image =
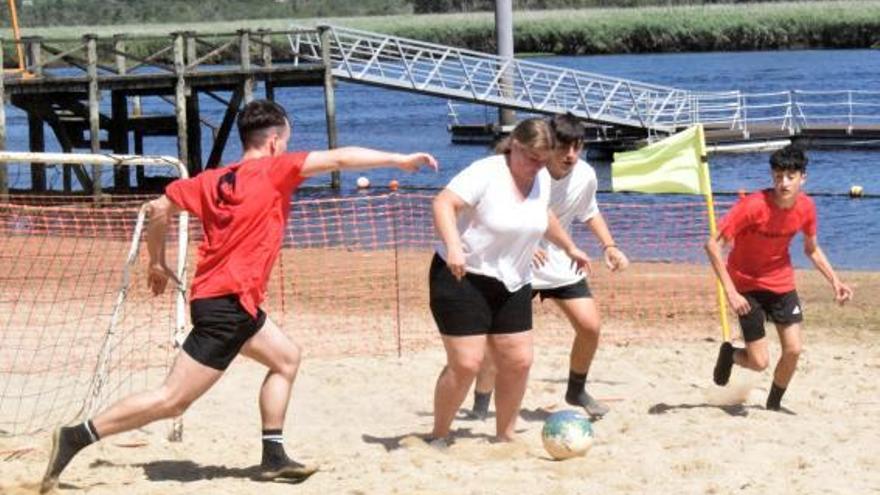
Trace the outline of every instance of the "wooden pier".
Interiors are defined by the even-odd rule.
[[[177,32],[165,37],[132,37],[120,34],[107,39],[88,34],[79,39],[53,40],[35,37],[21,39],[27,60],[25,71],[6,71],[0,81],[0,96],[28,114],[29,151],[45,151],[44,124],[48,125],[64,152],[87,151],[93,153],[144,154],[144,140],[156,136],[176,136],[179,157],[185,162],[192,177],[204,169],[218,166],[242,102],[253,100],[256,89],[262,87],[265,98],[274,99],[276,89],[300,86],[324,86],[329,145],[336,146],[335,114],[332,77],[325,64],[313,61],[303,62],[288,49],[288,35],[297,31],[240,30],[234,33],[215,33]],[[103,192],[124,192],[149,189],[149,181],[140,170],[133,179],[127,166],[114,170],[113,189],[101,188],[101,170],[96,166],[90,171],[79,165],[63,165],[63,192],[83,191],[100,199]],[[214,123],[206,121],[199,108],[203,98],[214,99],[226,106],[222,121]],[[146,115],[141,110],[142,97],[159,97],[168,102],[168,113]],[[31,164],[30,169],[32,191],[47,191],[46,164]],[[158,47],[145,56],[136,56],[125,49],[134,41]],[[6,149],[6,111],[0,108],[0,149]],[[9,185],[5,167],[0,167],[0,195],[8,195]],[[202,150],[202,132],[207,126],[214,137],[210,150]],[[110,105],[100,105],[108,96]]]
[[[861,148],[880,149],[880,124],[862,124],[856,125],[823,123],[815,125],[800,127],[794,130],[775,125],[752,125],[746,130],[721,126],[706,125],[705,130],[706,141],[711,151],[731,152],[744,151],[753,151],[781,146],[789,142],[799,142],[811,148]],[[610,157],[613,152],[634,149],[646,143],[648,139],[647,131],[643,129],[585,124],[586,146],[593,156]],[[448,126],[453,143],[464,144],[489,145],[509,133],[512,126],[501,126],[487,122],[486,124],[461,124]]]

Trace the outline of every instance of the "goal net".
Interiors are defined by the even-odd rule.
[[[84,417],[112,401],[130,393],[160,384],[174,353],[174,335],[182,333],[185,323],[183,291],[170,289],[164,296],[155,299],[147,289],[145,256],[144,215],[142,205],[150,196],[102,194],[98,202],[93,196],[45,193],[38,195],[3,191],[0,195],[0,435],[29,434]],[[144,176],[173,178],[186,175],[185,167],[175,158],[109,155],[1,152],[0,165],[10,178],[25,164],[33,163],[110,168],[122,166],[144,167]],[[184,281],[188,219],[181,214],[170,236],[177,249],[168,249],[168,266],[177,267],[178,278]]]

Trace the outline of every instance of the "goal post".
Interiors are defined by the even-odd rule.
[[[3,187],[0,196],[0,436],[31,434],[91,415],[121,396],[160,384],[186,330],[185,287],[178,287],[163,297],[152,297],[147,287],[145,263],[141,261],[144,228],[147,222],[145,202],[152,196],[140,195],[105,196],[99,204],[82,200],[85,196],[16,194]],[[0,169],[6,170],[20,164],[65,164],[144,167],[155,175],[171,180],[188,176],[186,167],[175,157],[155,156],[18,152],[0,151]],[[169,264],[174,264],[178,280],[185,284],[189,230],[188,213],[181,212],[169,240],[178,246],[169,252]],[[179,419],[172,424],[171,440],[179,440],[183,429]]]

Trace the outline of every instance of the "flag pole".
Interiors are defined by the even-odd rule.
[[[699,173],[701,185],[701,189],[704,195],[706,203],[709,224],[710,236],[714,239],[717,234],[717,226],[710,177],[708,167],[708,161],[706,149],[704,132],[702,124],[697,124],[697,129],[700,159]],[[722,335],[725,342],[730,341],[730,332],[726,299],[723,286],[718,278],[714,276],[715,280],[717,304],[722,331]]]

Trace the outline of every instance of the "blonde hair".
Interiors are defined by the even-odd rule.
[[[555,137],[553,131],[544,119],[531,118],[519,122],[510,134],[497,143],[495,147],[495,152],[501,154],[507,154],[511,152],[512,141],[516,141],[526,148],[533,151],[549,152],[553,150],[555,146]]]

